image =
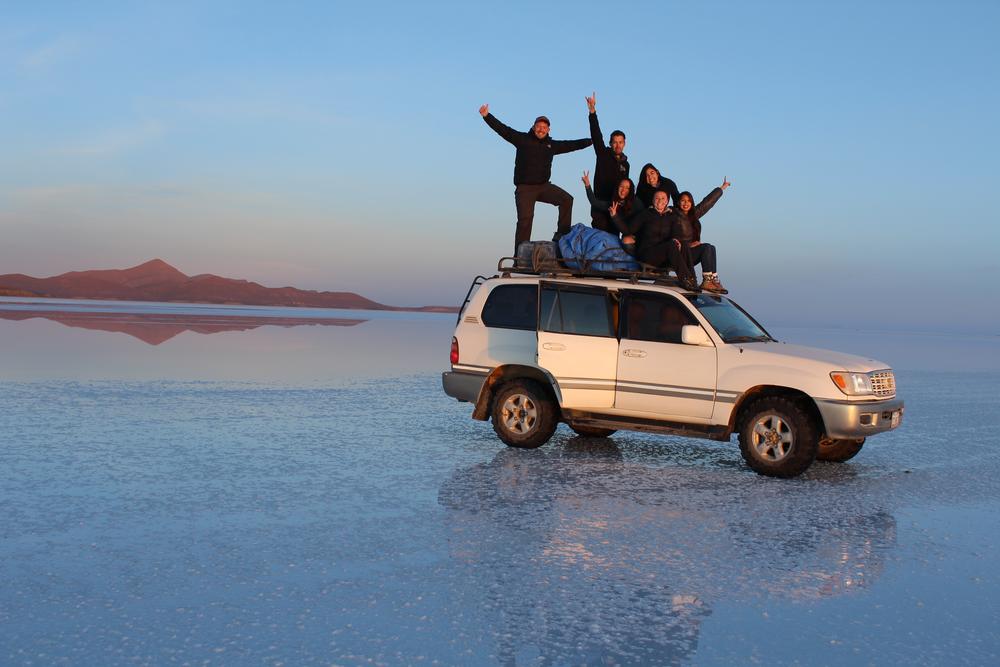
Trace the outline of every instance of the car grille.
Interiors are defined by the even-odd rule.
[[[893,397],[896,393],[896,389],[893,371],[878,371],[870,374],[872,389],[874,395],[882,398]]]

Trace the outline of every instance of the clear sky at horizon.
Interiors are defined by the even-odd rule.
[[[596,90],[602,128],[625,130],[633,175],[648,161],[700,197],[728,176],[733,185],[704,221],[706,238],[719,247],[721,277],[737,299],[767,324],[1000,332],[1000,239],[994,181],[997,176],[1000,2],[632,3],[610,15],[607,3],[404,3],[4,3],[0,39],[0,272],[46,276],[82,268],[125,268],[158,256],[189,274],[211,272],[270,285],[353,291],[391,305],[457,304],[475,274],[490,274],[511,245],[514,230],[513,149],[487,128],[476,111],[484,101],[504,123],[525,130],[538,113],[550,116],[555,139],[588,136],[585,96]],[[579,174],[595,164],[592,149],[557,157],[552,180],[576,197],[573,222],[590,221]],[[533,238],[550,238],[555,226],[555,208],[538,205]]]

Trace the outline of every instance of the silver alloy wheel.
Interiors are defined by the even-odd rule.
[[[524,434],[530,431],[535,427],[538,417],[538,408],[530,396],[519,393],[508,396],[503,405],[501,411],[504,428],[513,433]]]
[[[752,433],[752,445],[758,455],[767,460],[775,462],[784,459],[790,452],[794,443],[794,436],[786,420],[775,413],[761,415],[754,425]]]

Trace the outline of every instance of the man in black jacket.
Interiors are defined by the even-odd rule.
[[[517,218],[514,253],[521,242],[530,240],[535,204],[539,201],[557,206],[559,211],[555,240],[570,230],[573,197],[564,190],[550,183],[552,160],[554,155],[580,150],[592,144],[590,139],[556,141],[549,137],[549,119],[542,115],[536,119],[530,132],[519,132],[505,125],[489,112],[488,104],[484,104],[479,111],[485,122],[504,139],[516,147],[514,177]]]
[[[593,180],[593,190],[598,199],[606,201],[612,200],[620,182],[628,178],[630,168],[627,156],[623,153],[626,141],[625,134],[620,130],[616,130],[611,133],[608,145],[604,145],[603,137],[599,124],[596,112],[596,91],[592,97],[586,97],[589,114],[589,123],[593,145],[596,155],[596,162]]]

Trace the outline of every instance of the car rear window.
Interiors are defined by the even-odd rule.
[[[528,330],[534,331],[537,327],[537,307],[538,289],[536,285],[503,285],[495,288],[488,296],[481,315],[482,322],[489,327]]]

